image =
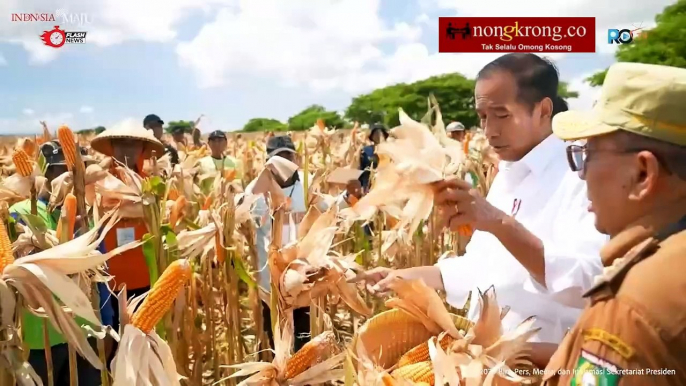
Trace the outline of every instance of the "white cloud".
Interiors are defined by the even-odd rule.
[[[10,135],[15,134],[37,134],[42,133],[42,127],[39,121],[45,121],[49,129],[54,132],[58,127],[64,124],[74,128],[76,123],[72,113],[59,112],[61,113],[55,113],[45,114],[41,116],[37,116],[33,115],[29,117],[13,118],[0,118],[0,132]]]
[[[93,112],[94,111],[93,107],[85,105],[83,105],[82,107],[81,105],[79,112],[85,114],[89,114]]]
[[[524,2],[512,2],[508,0],[486,0],[475,2],[439,0],[417,0],[423,11],[411,22],[386,27],[378,14],[379,1],[354,0],[343,2],[328,0],[319,2],[313,9],[310,2],[299,1],[258,0],[241,2],[237,9],[223,9],[212,23],[207,23],[194,39],[177,45],[180,63],[195,72],[201,87],[213,87],[225,85],[236,77],[247,75],[272,78],[282,86],[304,85],[318,93],[337,89],[352,93],[365,91],[397,82],[413,81],[448,72],[459,72],[472,77],[483,65],[502,54],[440,54],[432,51],[417,40],[421,31],[428,34],[432,25],[429,15],[441,9],[444,14],[474,15],[505,16],[580,16],[597,15],[596,35],[599,52],[610,53],[616,49],[606,43],[607,28],[652,24],[639,21],[652,18],[672,0],[659,0],[649,3],[633,0],[620,11],[604,9],[601,2],[590,0],[574,0],[563,5],[545,0],[532,0]],[[342,20],[354,19],[366,28],[352,28]],[[544,54],[554,60],[560,60],[569,53]]]
[[[418,24],[429,24],[431,19],[430,18],[426,13],[422,13],[415,18],[415,23]]]
[[[201,87],[212,87],[226,84],[234,76],[249,74],[272,77],[288,85],[305,84],[314,89],[327,89],[340,86],[345,79],[364,71],[364,67],[384,57],[380,47],[381,43],[413,42],[420,38],[421,29],[403,22],[389,27],[378,16],[379,0],[323,0],[315,2],[304,0],[283,1],[277,0],[241,0],[237,10],[225,9],[219,12],[215,21],[205,25],[192,41],[179,44],[177,50],[181,64],[192,69],[197,74]],[[355,20],[355,24],[363,27],[354,27],[349,20]]]
[[[24,115],[30,116],[34,115],[35,111],[34,110],[29,108],[26,108],[22,110],[22,111]]]

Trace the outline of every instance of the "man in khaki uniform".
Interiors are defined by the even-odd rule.
[[[547,385],[686,385],[686,69],[633,63],[617,63],[609,69],[599,101],[590,113],[569,112],[558,114],[553,121],[553,132],[564,140],[586,140],[585,144],[571,144],[566,151],[570,165],[587,181],[590,210],[596,214],[596,229],[611,236],[611,241],[600,251],[605,270],[585,296],[590,302],[578,322],[565,338],[549,362],[544,377]]]

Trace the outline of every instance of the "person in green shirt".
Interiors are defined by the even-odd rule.
[[[211,133],[208,138],[208,145],[212,155],[200,159],[200,175],[207,175],[222,170],[226,171],[235,170],[234,180],[239,180],[243,177],[239,162],[235,159],[224,154],[228,145],[228,141],[225,133],[218,130]],[[201,187],[204,192],[209,192],[215,179],[211,178],[207,178],[201,181]]]
[[[22,314],[22,336],[24,345],[30,350],[28,361],[41,379],[47,386],[47,365],[45,355],[44,326],[44,318],[39,317],[26,310]],[[54,385],[69,385],[69,372],[68,345],[66,340],[48,321],[47,325],[48,338],[51,349]],[[46,167],[45,176],[47,180],[46,186],[50,186],[53,180],[67,171],[64,155],[61,146],[58,141],[51,141],[42,145],[40,150],[46,161]],[[50,193],[43,189],[37,198],[37,210],[36,214],[50,230],[56,230],[60,214],[59,208],[51,213],[48,209]],[[77,371],[80,385],[96,386],[101,384],[100,372],[90,365],[88,361],[77,355]],[[109,294],[105,283],[98,283],[99,287],[102,319],[103,324],[111,325],[112,313],[111,304],[107,298]],[[22,215],[31,215],[31,200],[25,200],[12,205],[9,210],[11,216],[18,222],[22,222]],[[89,324],[85,319],[77,317],[75,322],[79,325]],[[85,149],[81,149],[82,155],[85,159]],[[95,344],[93,339],[89,339],[91,344]]]

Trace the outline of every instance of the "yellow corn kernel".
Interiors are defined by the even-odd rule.
[[[69,127],[65,126],[61,126],[57,132],[58,139],[62,148],[68,170],[72,170],[76,162],[76,144],[73,133]]]
[[[335,336],[333,332],[327,331],[314,338],[306,344],[286,362],[285,379],[292,379],[306,370],[317,364],[322,362],[330,357],[334,352],[336,345]]]
[[[28,156],[24,150],[18,150],[13,153],[12,159],[15,166],[18,174],[24,177],[30,176],[32,174],[33,168],[30,160]]]
[[[147,334],[153,329],[171,307],[174,301],[182,288],[191,276],[191,267],[189,262],[183,258],[172,262],[155,283],[143,302],[132,317],[131,324]]]
[[[423,342],[410,350],[401,357],[398,362],[398,367],[402,367],[413,364],[430,360],[428,342]],[[455,340],[451,336],[446,334],[441,339],[439,343],[442,349],[445,351],[449,344]]]
[[[6,267],[14,262],[14,258],[11,243],[9,237],[8,232],[3,221],[0,220],[0,272],[1,274]]]
[[[395,377],[405,379],[414,382],[423,382],[427,383],[432,386],[434,385],[435,381],[433,368],[431,362],[425,361],[401,367],[393,371],[392,374]]]

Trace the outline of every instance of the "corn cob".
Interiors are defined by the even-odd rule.
[[[14,258],[11,243],[9,237],[8,232],[3,221],[0,221],[0,275],[6,267],[14,262]]]
[[[474,230],[472,226],[468,225],[460,225],[458,228],[458,234],[459,234],[466,237],[471,237],[473,234]]]
[[[179,194],[178,190],[175,188],[171,188],[168,193],[167,198],[169,200],[177,200],[180,195]]]
[[[213,201],[213,197],[210,195],[208,195],[205,200],[204,204],[202,208],[204,210],[208,210],[211,206]]]
[[[189,262],[183,258],[172,262],[166,269],[152,288],[140,307],[136,311],[131,320],[131,324],[147,334],[149,333],[171,307],[175,299],[185,283],[188,281],[191,275],[191,267]]]
[[[236,170],[234,169],[228,169],[224,171],[223,178],[226,180],[231,181],[235,179],[236,175]]]
[[[381,378],[383,385],[384,386],[395,386],[397,383],[395,379],[388,374],[389,373],[384,372],[381,377]]]
[[[172,207],[169,219],[169,224],[173,229],[182,216],[182,213],[187,203],[185,196],[180,195],[175,201],[174,205]]]
[[[32,174],[33,168],[29,158],[27,154],[24,150],[18,150],[13,153],[12,159],[15,166],[18,174],[24,177],[28,177]]]
[[[62,236],[64,231],[64,237],[68,240],[73,239],[76,213],[77,209],[77,199],[72,193],[68,193],[65,197],[57,227],[57,232],[58,236]]]
[[[225,251],[221,244],[221,236],[218,231],[215,235],[215,251],[216,259],[219,264],[222,264],[225,260],[226,254],[225,256]]]
[[[465,155],[468,155],[469,153],[469,144],[471,140],[472,136],[472,134],[468,132],[469,133],[466,133],[464,138],[463,141],[463,151]]]
[[[410,350],[401,357],[398,362],[398,367],[402,367],[430,360],[428,342],[423,342]],[[446,350],[449,345],[454,341],[454,338],[446,334],[441,339],[439,343],[442,349]]]
[[[66,126],[61,126],[57,132],[58,139],[62,148],[68,170],[72,170],[76,162],[76,143],[74,139],[74,135],[70,128]]]
[[[285,379],[292,379],[306,370],[315,365],[322,362],[332,355],[336,346],[335,337],[334,333],[330,331],[326,331],[316,337],[306,344],[286,362],[285,370]]]
[[[433,386],[435,381],[433,368],[431,361],[424,361],[398,368],[391,373],[395,377],[405,379],[414,382],[425,382]]]

